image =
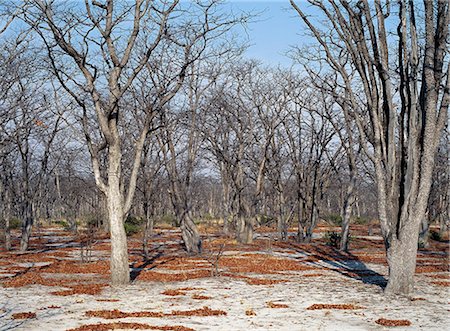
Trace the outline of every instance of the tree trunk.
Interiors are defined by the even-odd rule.
[[[354,191],[355,183],[355,179],[353,174],[347,189],[347,192],[345,197],[342,212],[342,228],[341,232],[340,251],[348,251],[349,241],[349,232],[350,220],[352,212],[352,208],[355,201]]]
[[[394,238],[390,243],[390,246],[387,250],[387,259],[389,267],[389,280],[385,292],[389,294],[401,294],[405,295],[412,293],[414,285],[414,277],[416,264],[417,248],[417,241],[418,237],[417,232],[405,236],[405,239],[401,241]]]
[[[303,211],[303,200],[302,202],[300,195],[298,198],[297,212],[298,214],[298,225],[297,238],[297,242],[301,242],[300,243],[304,241],[304,230]]]
[[[33,223],[32,203],[27,199],[25,199],[23,206],[23,215],[22,232],[20,246],[20,251],[24,252],[28,250],[29,246],[29,242],[31,235]]]
[[[180,229],[181,227],[182,236],[187,252],[191,254],[200,254],[202,250],[202,246],[201,239],[196,226],[191,217],[188,213],[184,213],[181,218],[181,222]]]
[[[110,264],[112,285],[115,286],[128,284],[130,281],[130,277],[128,257],[127,240],[124,225],[124,220],[125,216],[124,209],[124,201],[120,186],[120,172],[121,174],[120,163],[121,156],[119,146],[110,146],[108,181],[108,188],[106,196],[109,220],[109,227],[111,238],[111,255]]]
[[[419,235],[418,244],[420,248],[428,248],[429,244],[429,224],[428,217],[424,217],[421,222],[420,224],[420,228]]]
[[[146,217],[146,221],[143,240],[143,246],[144,256],[147,260],[149,256],[148,243],[149,238],[153,235],[154,225],[154,220],[150,212],[150,208],[149,207],[148,202],[144,202],[144,210]]]
[[[253,241],[253,221],[250,217],[246,218],[247,217],[239,217],[238,220],[238,225],[237,238],[238,242],[239,242],[243,244],[251,244]]]
[[[5,230],[4,234],[5,244],[4,246],[6,251],[12,250],[11,249],[11,243],[10,226],[10,220],[8,216],[5,220]]]

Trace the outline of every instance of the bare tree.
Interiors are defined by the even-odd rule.
[[[188,68],[201,54],[211,39],[219,36],[237,21],[219,15],[216,10],[218,2],[214,1],[193,3],[188,9],[180,6],[178,0],[157,2],[139,0],[123,3],[111,0],[103,2],[86,1],[83,7],[77,3],[57,5],[54,1],[31,0],[21,17],[34,28],[46,47],[50,64],[56,77],[69,95],[76,101],[82,110],[81,120],[92,163],[92,167],[97,187],[106,197],[111,238],[111,275],[113,285],[127,284],[130,280],[126,236],[123,224],[132,204],[136,186],[142,152],[155,112],[160,111],[181,87]],[[121,120],[127,117],[128,108],[124,106],[124,97],[129,91],[135,80],[149,65],[159,67],[167,64],[160,61],[168,58],[161,55],[168,50],[175,56],[174,69],[169,88],[162,91],[156,91],[157,100],[150,108],[140,109],[142,126],[134,144],[134,156],[130,165],[129,178],[125,181],[123,167],[123,140],[128,139],[121,134]],[[186,14],[186,20],[178,19],[179,14]],[[106,163],[102,164],[100,155],[105,155]]]
[[[424,17],[417,22],[416,10],[419,4],[402,0],[398,1],[397,55],[389,51],[389,30],[386,20],[391,14],[390,3],[383,4],[378,0],[371,4],[366,0],[356,2],[342,1],[338,4],[331,0],[327,3],[308,1],[328,18],[329,30],[323,31],[324,26],[314,21],[292,0],[291,5],[299,15],[320,45],[320,54],[327,62],[330,68],[338,73],[340,81],[359,131],[363,148],[374,164],[378,195],[378,209],[389,265],[389,280],[385,293],[410,294],[413,288],[419,227],[425,215],[431,185],[434,157],[447,116],[450,99],[449,84],[449,67],[446,61],[449,18],[449,3],[445,0],[423,2]],[[365,112],[358,112],[357,99],[353,91],[360,88],[364,91]],[[418,28],[422,22],[425,33],[424,39],[420,39]],[[348,55],[348,62],[341,61],[340,53]],[[349,73],[349,67],[355,68],[357,74],[353,77]],[[423,59],[418,55],[423,44]],[[398,93],[393,86],[399,85]],[[392,70],[393,64],[397,70]]]

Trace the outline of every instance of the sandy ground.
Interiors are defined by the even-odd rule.
[[[327,267],[318,273],[314,270],[280,272],[272,275],[264,275],[264,279],[280,279],[282,283],[267,285],[250,285],[244,280],[222,276],[194,279],[178,282],[135,281],[132,285],[121,288],[106,287],[99,295],[78,294],[67,296],[57,296],[50,293],[61,288],[51,286],[31,285],[16,288],[0,287],[0,330],[66,330],[90,324],[118,322],[143,323],[153,326],[181,326],[197,330],[381,330],[393,329],[374,323],[380,318],[410,320],[411,326],[393,328],[397,330],[450,330],[450,306],[449,287],[436,286],[426,274],[417,274],[416,294],[412,298],[384,296],[378,279],[387,273],[385,265],[365,263],[364,268],[377,272],[377,276],[358,279],[347,276],[339,272],[342,262],[319,261],[314,265]],[[86,311],[107,310],[117,309],[124,312],[160,312],[169,314],[173,311],[186,311],[204,307],[224,311],[227,315],[215,316],[189,316],[133,317],[110,319],[86,316]],[[361,308],[348,310],[326,309],[308,310],[312,304],[352,304]],[[302,253],[286,254],[282,249],[259,254],[297,259]],[[12,318],[13,314],[21,312],[35,312],[37,317],[21,320]],[[166,290],[172,290],[191,288],[174,297],[162,293]],[[345,262],[346,268],[361,269],[362,265],[356,261]],[[270,303],[287,305],[283,308],[270,308]],[[194,299],[198,294],[209,298]],[[448,273],[442,272],[442,277],[447,277]],[[247,276],[258,277],[248,272]],[[12,277],[4,273],[3,278]]]

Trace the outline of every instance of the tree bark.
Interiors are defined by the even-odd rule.
[[[389,294],[407,294],[412,293],[414,286],[414,277],[416,264],[417,248],[418,247],[417,242],[418,236],[417,232],[412,228],[405,231],[404,240],[395,239],[391,241],[388,249],[387,250],[387,258],[389,269],[389,280],[385,292]]]
[[[183,213],[181,217],[181,222],[180,226],[182,234],[183,241],[185,245],[187,252],[195,255],[200,254],[202,250],[202,246],[201,239],[196,226],[191,216],[187,213]]]
[[[125,214],[124,211],[124,201],[120,185],[121,185],[120,176],[121,171],[120,167],[121,159],[120,144],[110,146],[109,153],[108,185],[106,194],[111,240],[111,256],[110,260],[111,276],[112,286],[128,284],[130,280],[129,264],[128,257],[127,240],[124,225]]]
[[[349,246],[350,220],[352,212],[352,208],[355,201],[354,189],[355,187],[355,176],[351,175],[350,183],[347,188],[347,192],[344,201],[342,212],[342,228],[341,232],[340,251],[348,251]]]
[[[20,245],[20,251],[24,252],[28,250],[29,246],[29,241],[31,236],[32,228],[34,222],[32,208],[32,204],[29,200],[25,198],[25,200],[23,203],[23,212],[22,210],[23,216],[22,231]]]

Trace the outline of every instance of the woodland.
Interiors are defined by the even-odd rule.
[[[450,325],[449,302],[450,148],[448,130],[448,110],[450,101],[449,0],[324,0],[286,0],[286,9],[298,22],[299,43],[284,50],[290,66],[273,66],[246,55],[252,42],[244,32],[259,20],[261,13],[232,10],[223,0],[129,0],[87,0],[83,1],[21,0],[0,2],[0,330],[88,330],[141,329],[185,331],[198,330],[380,330],[387,328],[441,330]]]

